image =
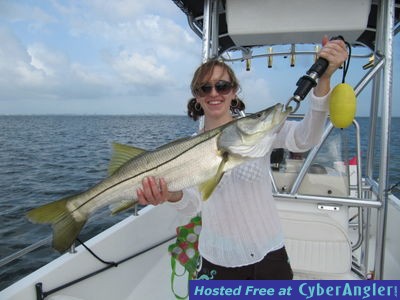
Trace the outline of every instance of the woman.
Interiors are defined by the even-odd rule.
[[[137,191],[139,202],[143,205],[157,205],[168,201],[180,211],[192,216],[201,211],[202,221],[202,230],[199,240],[200,263],[198,277],[204,279],[252,279],[256,280],[275,279],[292,279],[293,275],[284,246],[284,238],[278,214],[272,194],[271,182],[268,172],[270,165],[270,152],[264,157],[251,160],[225,173],[216,189],[207,201],[203,201],[196,187],[177,192],[169,192],[168,187],[163,178],[146,178],[141,189]],[[318,143],[322,135],[327,117],[331,75],[343,64],[347,57],[346,45],[340,40],[328,41],[326,36],[323,41],[323,47],[319,55],[329,61],[329,66],[325,73],[319,80],[310,97],[310,110],[301,122],[286,121],[276,137],[272,148],[285,148],[293,152],[305,152]],[[204,114],[204,131],[211,130],[234,119],[231,112],[232,106],[244,106],[237,96],[239,84],[231,68],[220,61],[209,61],[198,68],[194,75],[191,85],[192,94],[195,98],[188,102],[189,116],[195,119]]]

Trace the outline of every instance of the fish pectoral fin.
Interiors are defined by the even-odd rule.
[[[208,199],[211,195],[215,189],[223,175],[223,172],[218,179],[217,175],[213,177],[207,181],[201,184],[200,183],[199,189],[201,193],[203,201],[208,200]]]
[[[228,159],[228,155],[224,154],[221,162],[218,168],[217,173],[213,177],[206,181],[201,184],[200,183],[199,189],[201,193],[203,201],[208,200],[208,199],[211,195],[222,178],[224,174],[224,167]]]
[[[122,200],[122,201],[110,205],[109,207],[111,211],[111,214],[114,215],[121,212],[126,210],[134,206],[137,202],[138,201],[130,200]]]
[[[30,211],[26,215],[29,220],[34,223],[51,224],[53,229],[53,240],[52,247],[60,252],[66,251],[74,242],[87,220],[87,217],[76,220],[66,206],[68,201],[74,197],[68,197],[57,201],[41,206]]]
[[[146,150],[128,145],[121,144],[117,143],[113,143],[113,153],[111,158],[109,167],[108,171],[109,175],[113,175],[121,166],[129,160],[141,154],[146,152]]]

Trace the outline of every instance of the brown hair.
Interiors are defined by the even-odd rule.
[[[191,84],[191,91],[193,96],[196,96],[197,90],[202,86],[211,78],[213,70],[217,66],[221,67],[229,75],[232,85],[233,89],[237,91],[240,87],[239,83],[234,72],[228,65],[221,61],[215,59],[206,62],[199,66],[195,72]],[[195,98],[191,98],[188,102],[187,106],[188,112],[188,116],[195,121],[201,116],[205,114],[202,108],[196,107],[197,102]],[[245,110],[245,105],[241,99],[236,98],[237,101],[235,107],[230,106],[233,113],[237,109],[241,110]]]

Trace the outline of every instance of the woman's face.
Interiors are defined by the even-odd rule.
[[[231,116],[230,109],[231,102],[236,96],[236,91],[230,86],[231,80],[227,72],[223,68],[219,66],[215,66],[213,70],[212,74],[208,81],[204,82],[201,86],[206,86],[209,91],[210,92],[200,93],[200,95],[196,95],[196,99],[203,109],[206,117],[219,118],[227,115]],[[219,85],[216,89],[215,85]],[[219,88],[220,92],[217,91]]]

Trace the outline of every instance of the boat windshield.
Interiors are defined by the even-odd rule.
[[[342,129],[332,128],[327,136],[318,148],[304,153],[296,153],[281,149],[275,149],[271,162],[272,176],[275,183],[277,193],[296,193],[306,195],[341,197],[353,197],[357,198],[358,181],[357,172],[357,155],[358,151],[357,134],[357,126],[352,126],[347,129]],[[298,180],[298,188],[295,187]]]

